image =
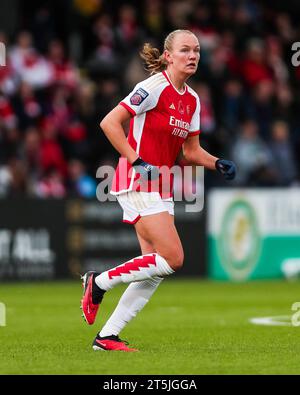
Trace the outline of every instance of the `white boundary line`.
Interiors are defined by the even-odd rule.
[[[291,320],[291,316],[289,315],[282,315],[280,316],[260,317],[256,317],[249,319],[249,322],[256,325],[275,326],[293,326]]]
[[[6,326],[6,307],[4,303],[0,302],[0,326]]]

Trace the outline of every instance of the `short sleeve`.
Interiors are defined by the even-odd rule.
[[[155,98],[152,91],[147,88],[143,82],[137,84],[130,94],[119,103],[128,110],[133,116],[144,113],[154,107],[156,103]]]
[[[195,96],[196,100],[196,108],[192,117],[191,124],[190,122],[189,136],[194,136],[200,134],[200,110],[201,106],[200,105],[200,101],[198,96],[199,95]]]

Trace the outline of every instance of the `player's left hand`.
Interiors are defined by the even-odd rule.
[[[223,175],[226,180],[232,180],[235,178],[236,172],[237,171],[235,163],[233,161],[222,159],[218,159],[215,164],[216,169]]]

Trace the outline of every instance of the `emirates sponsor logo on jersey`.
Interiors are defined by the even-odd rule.
[[[169,124],[172,126],[174,126],[172,133],[172,135],[182,137],[182,138],[186,138],[188,135],[188,131],[190,127],[190,126],[189,122],[186,122],[181,119],[182,120],[177,119],[173,116],[170,116]]]
[[[190,126],[189,122],[186,122],[181,119],[182,120],[177,119],[173,116],[170,116],[170,120],[169,123],[171,126],[175,126],[186,130],[189,130]]]

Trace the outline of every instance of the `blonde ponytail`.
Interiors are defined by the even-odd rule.
[[[155,48],[149,43],[145,43],[140,53],[141,58],[145,61],[147,71],[148,70],[152,76],[152,74],[154,74],[158,73],[166,69],[167,65],[167,63],[162,53],[161,55],[159,49]]]

